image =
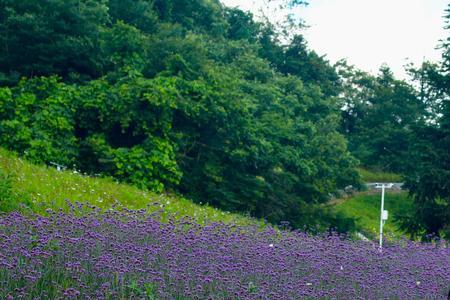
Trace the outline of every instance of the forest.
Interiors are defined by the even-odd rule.
[[[363,189],[358,167],[401,174],[414,204],[413,211],[395,217],[403,229],[414,237],[450,236],[450,47],[449,40],[442,41],[443,57],[439,63],[426,62],[409,68],[410,81],[396,79],[388,65],[381,66],[377,75],[366,73],[343,60],[333,64],[310,48],[300,30],[292,30],[289,24],[282,28],[239,9],[226,7],[217,0],[0,0],[0,145],[37,164],[57,164],[96,176],[108,176],[150,191],[179,193],[198,203],[204,203],[231,212],[239,212],[277,224],[284,222],[297,229],[334,228],[341,232],[351,230],[352,221],[323,206],[348,187]],[[286,1],[286,7],[304,5],[303,1]],[[450,14],[443,21],[448,22]]]

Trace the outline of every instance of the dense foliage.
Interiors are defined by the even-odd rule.
[[[348,229],[352,222],[340,224],[339,218],[326,212],[320,207],[332,194],[350,184],[358,184],[356,162],[348,152],[345,138],[338,132],[340,113],[337,99],[339,76],[326,60],[309,50],[303,38],[295,34],[283,45],[281,33],[269,23],[255,21],[251,14],[222,6],[217,0],[63,1],[12,1],[0,0],[0,79],[3,85],[0,89],[0,144],[18,152],[34,162],[56,163],[94,174],[109,175],[151,190],[175,189],[198,201],[206,202],[228,210],[246,212],[273,222],[290,221],[294,227],[322,225],[342,226]]]
[[[376,169],[401,173],[406,171],[410,162],[409,155],[415,139],[415,128],[425,120],[429,114],[426,105],[419,96],[415,88],[410,84],[402,80],[395,79],[393,74],[387,66],[381,66],[378,77],[371,75],[348,66],[344,63],[339,65],[339,72],[343,79],[342,95],[340,95],[342,110],[342,132],[347,138],[349,142],[349,149],[361,162],[366,167]]]
[[[414,212],[407,214],[402,214],[399,219],[401,226],[414,237],[420,237],[427,240],[437,237],[450,238],[450,109],[450,37],[440,45],[443,52],[442,60],[438,63],[424,63],[421,68],[411,70],[419,90],[418,95],[422,102],[426,104],[428,115],[426,115],[425,121],[418,124],[414,127],[414,140],[410,148],[408,168],[406,174],[406,186],[414,200]],[[449,29],[450,9],[445,19],[447,24],[446,28]]]
[[[91,298],[100,299],[286,299],[323,298],[354,299],[429,299],[444,298],[448,293],[450,276],[450,249],[439,245],[419,244],[408,242],[390,245],[381,252],[375,243],[344,240],[336,235],[313,237],[303,233],[284,231],[279,232],[270,227],[261,230],[254,226],[240,227],[215,223],[200,227],[188,219],[161,224],[156,215],[150,216],[141,211],[111,211],[103,213],[85,208],[82,215],[52,212],[49,217],[28,218],[18,213],[0,216],[0,264],[2,268],[0,275],[0,298],[5,299],[21,298],[44,299],[64,298],[69,299]]]

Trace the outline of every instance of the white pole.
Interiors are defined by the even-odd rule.
[[[380,250],[382,249],[383,241],[383,226],[384,220],[383,220],[384,202],[385,190],[385,186],[383,183],[382,188],[381,206],[380,221],[380,237],[379,244]]]

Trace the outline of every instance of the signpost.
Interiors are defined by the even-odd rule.
[[[391,183],[387,184],[383,183],[379,184],[378,184],[374,187],[379,188],[381,188],[382,192],[381,199],[381,204],[380,223],[380,232],[379,245],[380,251],[382,250],[383,242],[383,228],[384,224],[388,218],[388,211],[384,209],[385,189],[388,188],[392,188],[393,184]]]

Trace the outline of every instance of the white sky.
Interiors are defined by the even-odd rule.
[[[446,0],[310,0],[307,7],[302,6],[295,10],[295,15],[301,17],[310,27],[303,32],[311,48],[321,55],[325,55],[333,63],[342,58],[346,58],[350,64],[355,64],[358,68],[375,73],[384,62],[389,65],[397,76],[401,78],[407,77],[402,66],[409,62],[420,65],[424,59],[435,61],[440,60],[440,52],[435,49],[440,39],[444,39],[447,35],[443,28],[444,24],[443,16],[450,1]],[[259,8],[268,0],[222,0],[223,3],[229,6],[238,6],[245,10],[250,10],[257,14]],[[280,12],[265,11],[275,19]]]

